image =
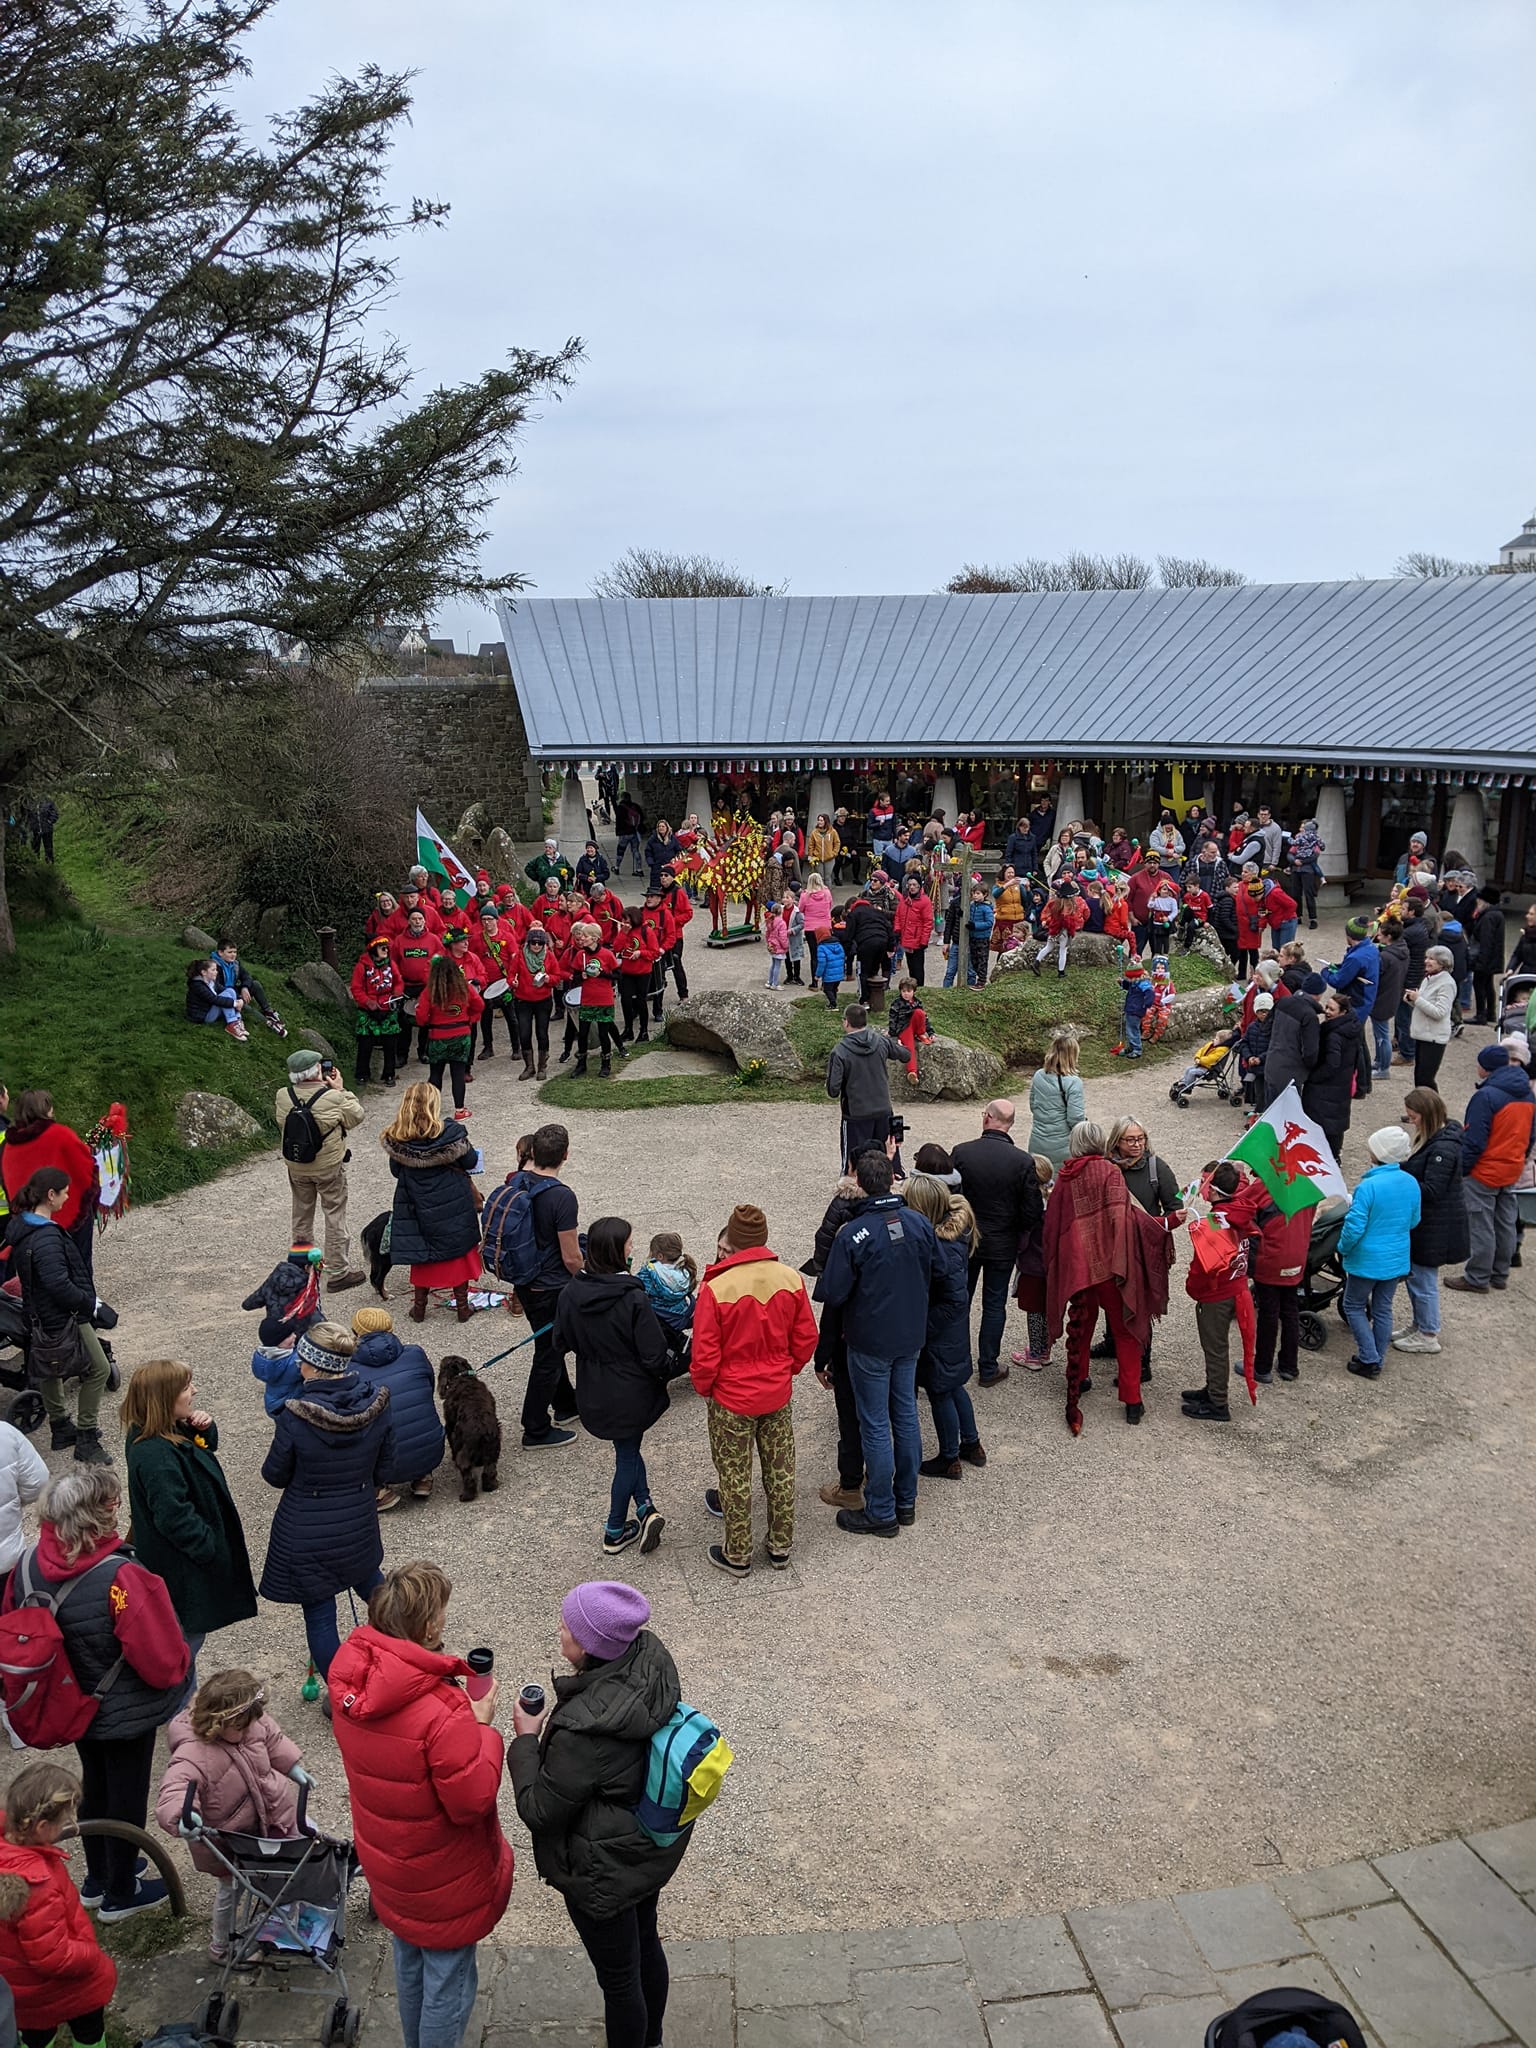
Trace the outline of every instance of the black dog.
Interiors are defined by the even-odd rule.
[[[502,1435],[492,1392],[473,1374],[471,1363],[462,1357],[450,1355],[441,1360],[438,1371],[437,1388],[453,1462],[461,1477],[461,1501],[473,1501],[479,1491],[497,1491]]]
[[[361,1232],[361,1241],[367,1257],[370,1283],[382,1301],[388,1299],[385,1283],[393,1265],[390,1255],[383,1247],[383,1240],[391,1219],[391,1211],[385,1211],[374,1218]]]

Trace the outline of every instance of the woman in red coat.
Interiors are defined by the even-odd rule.
[[[400,1013],[406,993],[402,971],[390,937],[382,932],[372,936],[354,966],[348,988],[357,1007],[355,1078],[360,1084],[370,1081],[373,1048],[378,1044],[382,1054],[382,1084],[395,1086],[400,1030]]]
[[[14,1118],[0,1147],[0,1176],[8,1198],[14,1198],[35,1172],[44,1167],[60,1168],[69,1175],[68,1198],[54,1220],[71,1236],[90,1276],[93,1271],[94,1229],[97,1204],[98,1178],[94,1155],[73,1129],[54,1120],[52,1096],[44,1089],[23,1091],[17,1102]]]
[[[1043,1250],[1046,1275],[1048,1348],[1065,1325],[1067,1336],[1067,1420],[1074,1436],[1081,1432],[1080,1394],[1089,1374],[1089,1347],[1099,1309],[1103,1307],[1115,1348],[1119,1393],[1129,1424],[1142,1421],[1141,1366],[1153,1322],[1166,1312],[1172,1245],[1161,1218],[1149,1217],[1132,1198],[1122,1172],[1107,1155],[1107,1137],[1099,1125],[1082,1121],[1074,1127],[1046,1209]]]
[[[354,1629],[332,1660],[328,1680],[334,1731],[347,1779],[354,1839],[377,1917],[391,1933],[402,2031],[405,2042],[457,2040],[469,2020],[478,1988],[476,1944],[491,1933],[506,1910],[513,1882],[513,1852],[500,1827],[497,1806],[504,1747],[494,1728],[498,1685],[491,1678],[480,1697],[470,1697],[460,1681],[482,1684],[462,1658],[442,1650],[451,1583],[436,1565],[415,1563],[390,1571],[369,1598],[367,1625]]]
[[[66,2021],[77,2048],[94,2048],[105,2039],[105,2009],[116,1987],[116,1967],[100,1949],[57,1841],[75,1823],[81,1781],[51,1762],[37,1762],[20,1772],[8,1788],[0,1857],[0,1972],[13,1995],[17,2022],[24,2039],[47,2038]],[[22,1882],[26,1902],[5,1913],[3,1901],[12,1879]]]

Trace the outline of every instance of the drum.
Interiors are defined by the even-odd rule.
[[[417,998],[412,997],[404,1000],[403,1005],[403,1013],[406,1020],[413,1025],[416,1020]]]
[[[484,1001],[489,1002],[497,1001],[507,994],[509,985],[506,978],[502,977],[486,985],[482,992]]]

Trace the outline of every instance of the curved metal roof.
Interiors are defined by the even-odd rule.
[[[1536,576],[1491,576],[1054,594],[643,600],[523,598],[498,610],[532,752],[543,759],[724,755],[957,753],[1012,756],[1187,757],[1431,766],[1536,775]]]

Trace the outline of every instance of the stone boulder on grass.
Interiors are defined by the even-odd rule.
[[[324,1035],[312,1028],[304,1027],[293,1034],[297,1045],[320,1054],[322,1058],[337,1064],[337,1055],[334,1048]]]
[[[1185,1044],[1204,1040],[1221,1027],[1227,992],[1226,984],[1215,984],[1176,994],[1162,1042],[1166,1044]],[[1177,960],[1173,964],[1173,979],[1177,985]]]
[[[239,1104],[221,1094],[191,1089],[181,1097],[175,1113],[174,1125],[179,1142],[189,1150],[222,1149],[242,1142],[257,1134],[261,1126]]]
[[[311,961],[296,967],[287,977],[287,986],[311,1001],[331,1004],[344,1010],[353,1008],[348,986],[337,970],[322,962]]]
[[[997,1093],[1005,1072],[1002,1058],[986,1048],[965,1044],[947,1036],[936,1035],[930,1042],[918,1044],[918,1071],[915,1079],[902,1072],[897,1091],[908,1100],[960,1100],[989,1099]]]
[[[214,951],[216,942],[210,934],[193,924],[189,924],[184,928],[181,938],[181,943],[196,952],[210,954]]]
[[[501,826],[496,826],[488,833],[481,851],[481,864],[486,870],[493,885],[498,886],[515,881],[517,869],[514,845],[508,833]]]
[[[761,1060],[770,1079],[799,1080],[804,1066],[787,1032],[785,1011],[781,999],[752,991],[714,990],[690,995],[668,1015],[666,1036],[673,1045],[709,1052],[728,1053],[741,1068],[750,1060]]]
[[[1076,935],[1070,941],[1067,967],[1117,967],[1119,963],[1118,942],[1104,934],[1083,932]],[[1042,962],[1042,972],[1055,973],[1054,940],[1050,949],[1052,957],[1046,961],[1039,941],[1031,937],[1019,945],[1008,949],[994,959],[993,972],[1016,972],[1031,967],[1038,957]]]

